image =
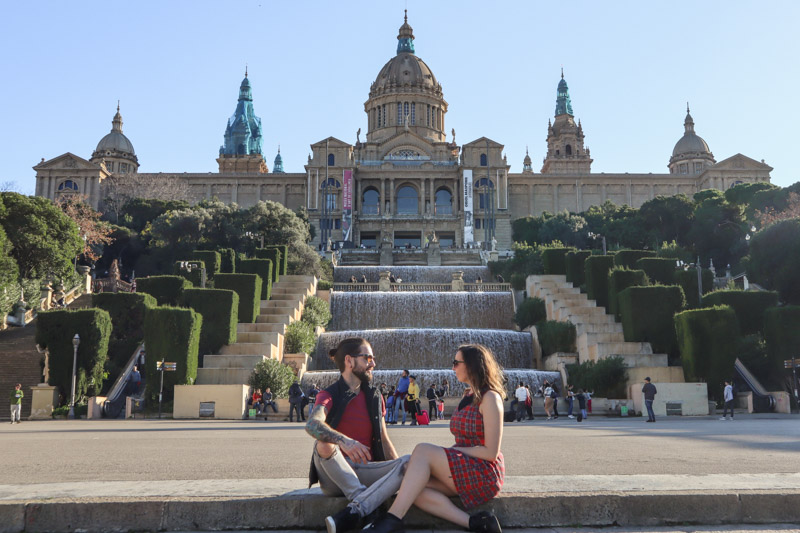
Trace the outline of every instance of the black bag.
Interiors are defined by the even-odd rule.
[[[516,419],[516,413],[513,411],[506,411],[504,414],[504,422],[514,422]]]

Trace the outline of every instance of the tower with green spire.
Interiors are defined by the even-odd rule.
[[[274,160],[273,170],[272,173],[281,174],[285,173],[283,166],[282,157],[280,151],[280,147],[279,145],[277,154]]]
[[[568,115],[573,115],[573,112],[567,83],[564,78],[563,68],[561,74],[561,79],[558,85],[557,92],[557,99],[556,103],[555,116],[567,114]]]
[[[218,162],[220,166],[220,172],[252,172],[267,173],[267,167],[262,154],[262,127],[261,120],[254,112],[252,92],[246,68],[244,80],[240,84],[238,103],[235,111],[228,121],[224,136],[224,143],[220,148]]]
[[[589,149],[584,147],[584,135],[580,121],[576,124],[574,117],[569,90],[562,67],[560,83],[558,83],[555,116],[553,122],[548,124],[548,132],[547,141],[548,149],[541,172],[547,174],[590,174],[592,159],[591,160]]]

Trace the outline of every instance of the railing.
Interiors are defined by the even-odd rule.
[[[464,290],[468,292],[507,292],[511,291],[511,287],[510,283],[464,283]]]
[[[118,279],[110,278],[104,278],[100,279],[95,279],[93,287],[93,292],[97,293],[104,292],[132,292],[132,284]]]
[[[333,283],[333,291],[348,292],[374,292],[379,290],[379,283]]]
[[[402,282],[400,283],[391,283],[389,286],[391,292],[453,292],[453,283],[424,283]],[[512,289],[510,283],[463,283],[463,290],[467,292],[508,292]],[[378,283],[333,283],[333,291],[346,292],[375,292],[380,290]]]
[[[145,350],[145,346],[142,342],[134,352],[118,376],[108,394],[107,399],[103,405],[103,416],[107,418],[117,418],[122,409],[125,407],[125,393],[129,377],[133,369],[138,363],[140,358]]]

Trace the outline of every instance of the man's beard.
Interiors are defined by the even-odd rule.
[[[362,369],[353,369],[352,374],[359,378],[362,384],[369,385],[372,379],[371,370],[366,369],[360,370]]]

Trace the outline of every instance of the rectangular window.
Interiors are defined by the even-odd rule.
[[[404,104],[403,119],[403,125],[405,125],[406,118],[409,114],[409,106],[408,102],[405,102]]]
[[[334,222],[335,222],[335,229],[341,229],[341,219],[337,218]]]
[[[426,105],[426,126],[430,127],[431,123],[430,112],[430,105]]]
[[[386,126],[387,119],[387,115],[386,104],[385,104],[381,107],[383,107],[383,126]]]
[[[688,174],[688,165],[687,163],[683,163],[679,165],[680,170],[680,174]]]
[[[119,166],[119,170],[122,174],[123,173],[127,172],[127,167],[129,166],[125,163],[120,163]]]
[[[702,173],[703,169],[703,163],[699,162],[695,162],[694,165],[694,172],[697,173]]]
[[[415,125],[415,103],[412,102],[411,105],[411,110],[410,121],[411,125]]]
[[[381,125],[382,117],[381,113],[381,109],[380,105],[377,109],[377,127],[380,127]]]
[[[397,104],[397,124],[398,126],[403,124],[402,113],[402,105],[399,101]]]

